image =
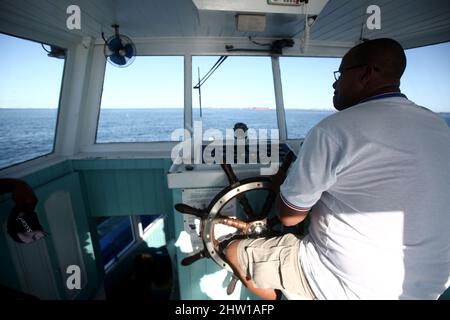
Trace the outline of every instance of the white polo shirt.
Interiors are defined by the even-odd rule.
[[[328,117],[310,131],[281,189],[282,197],[287,204],[299,208],[311,208],[309,232],[302,242],[300,248],[300,261],[310,285],[318,299],[436,299],[450,284],[450,130],[442,119],[432,112],[415,104],[399,94],[378,96]]]

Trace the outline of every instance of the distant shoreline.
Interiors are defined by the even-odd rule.
[[[267,108],[247,107],[243,108],[237,107],[202,107],[202,110],[244,110],[267,111],[276,111],[276,108]],[[161,109],[168,110],[183,110],[183,107],[157,107],[153,108],[150,107],[146,108],[104,108],[101,110],[163,110]],[[18,108],[0,107],[0,110],[57,110],[57,108],[42,108],[44,107],[28,108],[29,107]],[[292,108],[286,109],[287,110],[314,111],[327,112],[332,112],[336,110],[332,109],[314,109]],[[193,108],[193,110],[199,110],[199,108]]]
[[[266,109],[266,108],[261,109],[253,107],[244,108],[232,107],[203,107],[202,110],[255,110],[255,112],[269,111],[273,111],[277,112],[275,108]],[[100,110],[112,110],[123,111],[128,110],[126,111],[135,110],[183,110],[183,107],[163,107],[153,108],[147,107],[149,108],[104,108]],[[333,109],[312,109],[292,108],[288,108],[284,111],[291,111],[314,112],[337,112]],[[56,108],[45,108],[41,107],[31,108],[24,107],[18,108],[0,107],[0,110],[59,110]],[[432,111],[440,114],[450,114],[450,110],[448,111]],[[193,110],[199,110],[199,108],[193,108]]]

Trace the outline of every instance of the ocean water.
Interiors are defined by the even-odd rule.
[[[55,133],[57,113],[57,109],[0,109],[0,169],[5,167],[51,153],[53,148]]]
[[[51,153],[53,149],[57,114],[57,109],[13,109],[1,108],[0,113],[0,169],[5,167]],[[100,114],[96,143],[171,141],[172,132],[183,127],[183,109],[103,109]],[[224,134],[226,129],[231,129],[236,122],[245,122],[249,128],[262,129],[277,129],[276,110],[237,109],[204,109],[202,113],[203,125],[203,133],[209,128],[220,129]],[[286,112],[286,120],[288,131],[288,138],[303,138],[312,127],[326,117],[331,115],[333,111],[288,110]],[[450,113],[440,113],[439,115],[450,125]],[[194,109],[193,114],[194,120],[199,120],[199,109]]]
[[[183,109],[103,109],[100,114],[99,121],[99,127],[96,139],[97,143],[126,142],[171,141],[178,139],[171,139],[172,131],[183,128]],[[208,108],[202,110],[202,133],[207,137],[206,129],[219,129],[225,137],[226,129],[232,129],[237,122],[244,122],[248,128],[263,129],[277,129],[277,123],[276,110],[244,109],[216,109]],[[286,115],[289,138],[303,138],[312,127],[326,117],[331,115],[334,111],[287,110]],[[199,109],[193,109],[193,121],[200,121]]]

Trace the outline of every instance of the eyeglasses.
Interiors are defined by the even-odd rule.
[[[358,65],[346,68],[342,70],[334,71],[333,74],[334,72],[334,77],[336,81],[338,81],[343,72],[346,71],[353,69],[359,68],[360,67],[368,65],[366,64],[361,64],[359,65]]]

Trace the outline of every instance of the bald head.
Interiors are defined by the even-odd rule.
[[[355,63],[362,64],[370,64],[379,69],[381,75],[388,80],[399,80],[403,74],[406,67],[406,58],[403,47],[395,40],[387,38],[380,38],[382,39],[369,40],[358,45],[351,49],[347,54]]]
[[[403,47],[396,41],[385,37],[380,39],[370,40],[353,47],[343,58],[339,69],[341,76],[332,86],[335,90],[333,100],[334,105],[336,109],[342,110],[357,104],[362,100],[369,97],[390,92],[400,92],[400,80],[406,68],[406,58]]]

